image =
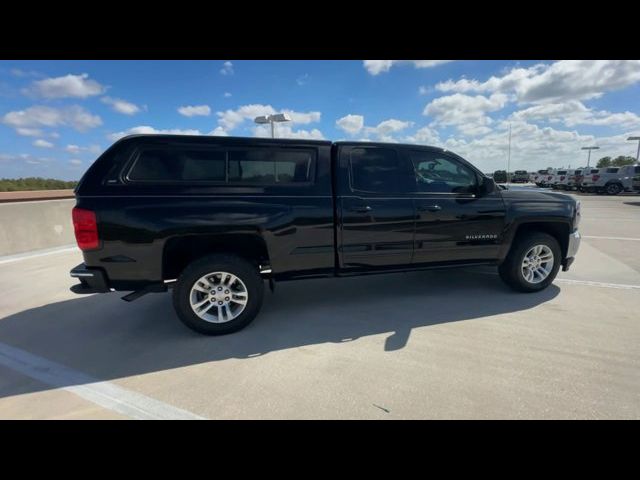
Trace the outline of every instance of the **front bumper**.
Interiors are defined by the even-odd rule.
[[[106,273],[101,269],[88,267],[83,263],[70,270],[70,276],[79,279],[80,283],[75,285],[70,288],[71,291],[78,294],[105,293],[111,291]]]
[[[566,258],[562,262],[562,271],[568,271],[570,267],[574,260],[580,245],[581,240],[581,236],[578,230],[576,230],[570,234],[569,238]]]

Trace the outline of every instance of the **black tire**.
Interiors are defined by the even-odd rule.
[[[257,315],[263,302],[264,282],[256,267],[241,257],[224,254],[214,254],[200,259],[187,266],[180,276],[173,290],[173,305],[178,316],[185,325],[195,331],[207,335],[223,335],[235,332],[247,326]],[[198,316],[191,307],[190,298],[192,288],[199,278],[213,272],[225,272],[233,274],[241,280],[246,287],[248,298],[244,310],[235,318],[225,323],[212,323]]]
[[[623,188],[619,183],[611,183],[607,185],[606,184],[605,190],[608,195],[613,195],[613,196],[617,195],[622,192]]]
[[[501,278],[508,286],[517,291],[530,293],[539,291],[544,289],[553,282],[558,272],[561,265],[561,250],[558,241],[551,235],[541,232],[534,232],[520,235],[516,238],[506,259],[499,267],[499,273]],[[531,283],[526,280],[522,272],[522,264],[525,254],[536,245],[545,245],[551,249],[554,259],[554,263],[552,269],[546,279],[539,283]]]

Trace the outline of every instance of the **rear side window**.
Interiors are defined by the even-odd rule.
[[[634,173],[636,174],[640,174],[640,166],[635,166],[634,169]]]
[[[618,173],[619,169],[620,168],[607,168],[606,173]]]
[[[216,149],[210,148],[147,148],[139,153],[127,176],[128,180],[136,182],[165,183],[183,182],[187,183],[208,182],[232,184],[282,184],[311,182],[315,156],[312,150],[299,149],[295,150],[256,148],[220,148]]]
[[[582,173],[582,171],[581,170],[577,170],[573,173],[575,173],[575,175],[581,175]]]
[[[599,169],[591,169],[590,172],[590,174],[595,174],[599,173]]]
[[[557,174],[560,175],[566,175],[567,173],[567,171],[558,171]]]
[[[383,193],[407,193],[415,190],[415,178],[406,161],[400,157],[395,149],[371,147],[369,148],[354,148],[351,152],[350,157],[351,179],[353,189],[359,191]]]
[[[128,179],[133,181],[154,182],[199,181],[212,181],[225,182],[226,153],[222,150],[189,150],[167,149],[150,149],[141,151],[128,175]]]
[[[254,149],[229,150],[229,182],[236,183],[273,184],[302,183],[310,181],[312,158],[309,151],[294,151]]]

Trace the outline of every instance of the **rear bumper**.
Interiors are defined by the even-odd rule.
[[[80,283],[71,287],[71,291],[78,294],[105,293],[111,291],[107,277],[103,270],[99,268],[90,268],[83,263],[70,270],[70,276],[79,279]]]
[[[568,271],[570,267],[574,260],[580,245],[581,240],[581,236],[578,229],[570,234],[569,238],[566,258],[562,262],[562,271]]]

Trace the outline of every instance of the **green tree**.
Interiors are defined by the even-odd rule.
[[[612,162],[612,166],[617,166],[617,167],[621,166],[630,165],[634,164],[636,161],[634,157],[628,156],[617,156]]]
[[[17,178],[16,179],[0,178],[0,192],[46,190],[72,189],[77,185],[77,181],[66,181],[54,179],[47,179],[39,177]]]
[[[596,167],[599,168],[604,168],[609,167],[612,165],[612,161],[611,157],[607,156],[598,160]]]

